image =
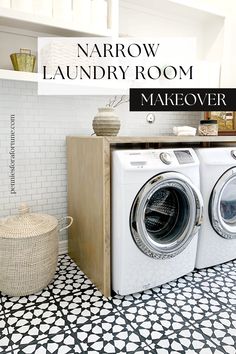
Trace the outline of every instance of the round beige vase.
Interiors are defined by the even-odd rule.
[[[114,108],[109,107],[105,107],[103,108],[99,108],[98,111],[97,115],[94,117],[93,122],[93,129],[96,135],[99,136],[116,136],[118,133],[120,129],[120,121],[118,117],[114,114]]]

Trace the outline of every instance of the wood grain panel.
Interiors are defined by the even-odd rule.
[[[109,194],[110,184],[110,164],[109,149],[106,151],[106,140],[102,138],[92,139],[94,138],[80,139],[67,137],[67,144],[68,172],[68,212],[74,219],[74,223],[69,232],[69,240],[68,244],[70,257],[77,263],[80,268],[106,296],[110,296],[110,199]]]

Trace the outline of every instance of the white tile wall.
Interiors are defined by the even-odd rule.
[[[109,97],[77,97],[53,97],[37,96],[37,87],[35,83],[26,83],[0,80],[0,205],[0,217],[16,213],[18,205],[22,202],[27,202],[34,212],[45,212],[55,216],[59,219],[67,214],[66,159],[66,153],[65,136],[70,135],[92,135],[92,120],[98,109],[109,101]],[[149,135],[166,134],[171,133],[173,125],[186,125],[197,126],[200,118],[200,113],[176,113],[172,112],[162,113],[156,113],[156,122],[150,126],[145,119],[146,113],[128,112],[128,104],[119,107],[118,111],[122,125],[120,135]],[[10,195],[9,165],[10,131],[10,114],[16,114],[16,195]],[[65,232],[60,236],[61,240],[65,240],[67,236]]]

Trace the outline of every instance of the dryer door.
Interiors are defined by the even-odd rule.
[[[209,206],[209,216],[213,227],[217,233],[221,236],[226,239],[236,239],[236,168],[229,168],[220,178],[215,185],[211,195]]]
[[[189,179],[180,173],[174,172],[167,172],[158,175],[149,180],[141,189],[137,195],[132,206],[130,216],[130,227],[133,238],[140,250],[147,255],[153,258],[170,258],[175,256],[184,250],[195,234],[202,221],[202,214],[203,204],[201,194],[193,185]]]

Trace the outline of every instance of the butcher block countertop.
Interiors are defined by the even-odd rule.
[[[87,140],[89,139],[104,140],[108,145],[125,144],[153,144],[151,143],[158,144],[198,144],[207,146],[220,144],[221,145],[225,143],[227,145],[231,143],[233,146],[236,142],[236,136],[180,136],[168,135],[164,136],[160,136],[144,136],[146,137],[138,136],[89,136],[71,136],[67,138],[69,139],[78,138]]]

